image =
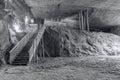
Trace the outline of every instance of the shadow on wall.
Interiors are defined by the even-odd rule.
[[[60,48],[60,40],[59,33],[58,33],[51,29],[48,29],[48,31],[46,31],[43,38],[44,38],[44,41],[45,47],[47,51],[47,53],[48,51],[51,57],[55,57],[59,56]]]
[[[56,32],[57,32],[49,28],[49,29],[46,30],[43,36],[43,40],[44,42],[43,43],[45,44],[41,45],[42,44],[42,39],[41,42],[39,44],[37,53],[40,58],[40,56],[43,56],[43,55],[41,55],[43,51],[43,46],[44,46],[44,53],[46,54],[44,55],[45,57],[49,57],[50,56],[50,57],[57,57],[60,56],[59,53],[60,52],[60,37],[59,37],[59,33]],[[49,56],[48,55],[49,55]]]
[[[110,32],[112,33],[120,36],[120,26],[115,26],[117,27],[112,27]]]
[[[113,27],[115,26],[107,26],[106,23],[102,22],[99,18],[95,17],[93,18],[91,18],[90,21],[90,31],[101,32],[110,32],[112,28]]]
[[[120,10],[115,10],[101,9],[94,9],[91,15],[90,16],[89,20],[90,24],[90,27],[91,31],[98,31],[107,32],[111,32],[111,29],[116,28],[119,26],[120,26],[120,13],[119,15],[120,11]]]

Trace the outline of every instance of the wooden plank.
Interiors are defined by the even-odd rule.
[[[33,32],[28,33],[16,44],[18,45],[14,45],[16,46],[10,51],[10,63],[12,63],[16,57],[21,51],[25,45],[26,45],[29,40],[33,35],[36,31],[36,30]]]
[[[46,28],[45,26],[42,26],[41,29],[39,29],[37,36],[34,40],[34,41],[29,51],[29,62],[30,64],[32,60],[35,55],[36,51],[36,50],[41,40]]]

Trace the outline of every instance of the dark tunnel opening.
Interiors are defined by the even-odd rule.
[[[60,49],[60,39],[59,34],[55,31],[51,29],[47,29],[46,31],[45,29],[45,32],[41,41],[38,46],[37,51],[38,56],[40,57],[44,56],[42,57],[60,57],[60,53],[59,55]],[[44,53],[43,51],[44,48]]]

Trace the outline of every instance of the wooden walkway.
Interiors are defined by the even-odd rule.
[[[35,33],[36,35],[35,39],[33,39],[34,40],[33,43],[31,43],[32,45],[31,45],[30,50],[28,51],[29,52],[29,62],[31,62],[32,59],[36,52],[36,49],[37,49],[39,42],[40,42],[46,28],[46,27],[41,25],[39,26],[40,28],[39,30],[36,30],[32,32],[27,33],[26,35],[21,39],[17,45],[15,45],[15,47],[10,51],[10,63],[12,63],[16,59],[17,56],[19,57],[18,54],[20,54],[20,52],[23,50],[24,46],[26,46],[28,44],[28,41],[30,40]],[[37,34],[36,33],[37,33]],[[27,54],[27,53],[26,54]]]
[[[37,48],[41,40],[46,28],[45,26],[42,26],[40,30],[39,30],[37,35],[36,38],[35,38],[33,43],[29,51],[29,63],[31,63],[32,59],[35,55]]]

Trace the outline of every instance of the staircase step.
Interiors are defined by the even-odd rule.
[[[26,46],[28,43],[30,39],[31,41],[31,39],[34,35],[36,31],[38,26],[35,24],[31,27],[35,27],[33,28],[33,32],[29,32],[19,41],[17,45],[15,45],[15,46],[10,52],[10,63],[12,63],[16,57],[16,55],[17,57],[19,53],[23,50],[25,49],[23,49],[25,45]]]
[[[34,45],[34,44],[38,44],[40,41],[43,35],[44,32],[45,30],[45,26],[44,27],[41,27],[41,29],[38,31],[38,33],[34,33],[33,36],[31,38],[30,37],[28,41],[26,41],[27,43],[24,46],[22,46],[23,47],[21,51],[19,50],[20,52],[19,53],[18,52],[16,52],[17,50],[14,51],[15,53],[11,53],[16,55],[14,55],[14,57],[11,57],[11,59],[10,60],[11,62],[10,63],[14,65],[22,65],[22,64],[24,65],[30,62],[29,61],[31,61],[32,58],[35,53],[35,52],[31,50],[35,49],[36,50],[38,45]],[[21,47],[18,47],[17,49],[21,48]],[[37,43],[35,41],[37,41]],[[33,48],[33,46],[35,47]],[[33,49],[32,48],[33,48]],[[29,51],[29,52],[28,52]],[[17,54],[16,53],[17,53]]]

